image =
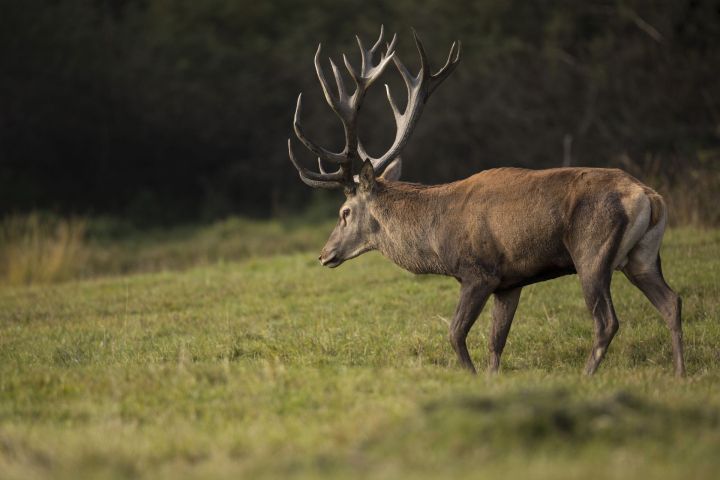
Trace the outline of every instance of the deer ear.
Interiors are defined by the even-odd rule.
[[[380,178],[384,180],[393,181],[399,180],[401,174],[402,164],[402,159],[398,156],[386,167]]]
[[[372,191],[376,185],[375,174],[372,163],[368,160],[365,160],[359,174],[358,178],[359,190],[367,192]]]

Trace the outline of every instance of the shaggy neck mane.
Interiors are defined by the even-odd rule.
[[[437,201],[437,197],[443,190],[442,186],[427,186],[419,184],[400,182],[384,182],[378,180],[376,198],[373,204],[372,211],[380,226],[376,239],[376,248],[384,255],[400,266],[414,273],[442,273],[446,270],[440,258],[434,235],[433,222],[439,213],[434,211],[443,204]]]

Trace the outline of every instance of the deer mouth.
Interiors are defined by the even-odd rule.
[[[339,258],[336,254],[333,254],[327,258],[321,259],[321,265],[324,266],[331,268],[334,268],[338,266],[342,263],[343,263],[343,260]]]

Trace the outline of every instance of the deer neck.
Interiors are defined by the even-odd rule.
[[[376,235],[375,244],[378,251],[399,266],[414,273],[428,273],[447,274],[447,270],[441,259],[436,243],[436,229],[442,202],[438,202],[428,186],[394,182],[390,184],[385,184],[379,192],[373,209],[373,213],[379,225]]]

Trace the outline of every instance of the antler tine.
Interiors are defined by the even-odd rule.
[[[337,99],[335,99],[331,93],[320,62],[320,58],[321,44],[317,50],[314,58],[314,62],[316,73],[321,85],[326,101],[334,112],[343,119],[341,111],[344,106],[349,102],[349,100],[345,92],[344,84],[337,68],[332,59],[328,59],[337,85]]]
[[[370,49],[365,49],[359,36],[356,36],[357,43],[360,51],[361,63],[359,75],[350,64],[345,55],[343,56],[346,67],[353,78],[358,87],[356,93],[360,98],[364,93],[383,72],[389,62],[394,56],[394,48],[398,37],[394,35],[385,52],[381,54],[380,60],[377,64],[373,64],[373,57],[379,47],[382,43],[384,34],[384,28],[382,25],[380,34],[378,39]]]
[[[314,57],[314,64],[317,76],[321,85],[322,90],[328,104],[332,107],[335,105],[335,101],[332,97],[328,83],[324,75],[320,62],[320,54],[322,45],[319,44]]]
[[[416,78],[423,79],[430,77],[430,68],[426,53],[423,45],[414,27],[412,30],[413,36],[420,58],[420,70]]]
[[[289,158],[297,170],[302,181],[307,185],[314,188],[334,189],[343,188],[347,183],[344,181],[345,175],[341,167],[337,172],[329,174],[325,173],[318,174],[303,167],[296,160],[293,152],[291,139],[289,137],[288,142],[288,148]]]
[[[396,45],[397,41],[397,35],[393,33],[393,37],[388,45],[385,51],[381,53],[380,61],[377,65],[370,69],[368,76],[373,76],[373,81],[382,74],[382,73],[391,60],[395,57],[395,53],[394,49]],[[370,53],[371,57],[382,40],[382,37],[377,41],[375,46],[371,49]]]
[[[360,74],[361,78],[367,67],[367,63],[372,63],[368,61],[368,53],[370,52],[365,49],[359,36],[360,35],[355,35],[356,41],[361,54],[361,59]]]
[[[419,82],[419,78],[410,73],[397,55],[395,55],[393,59],[395,65],[402,78],[406,86],[408,98],[411,96],[412,88]]]
[[[300,121],[300,117],[302,109],[302,92],[298,96],[293,124],[294,131],[298,139],[311,151],[317,156],[334,163],[341,164],[346,164],[350,162],[347,157],[341,154],[330,151],[316,144],[307,138],[304,133]]]
[[[372,55],[374,55],[378,47],[382,44],[382,40],[384,35],[384,25],[382,24],[381,23],[380,32],[378,39],[372,47],[371,46],[370,53]]]
[[[346,96],[344,84],[339,71],[336,65],[330,57],[329,62],[331,66],[336,83],[338,94],[339,101],[342,101]]]
[[[327,173],[324,169],[323,164],[322,166],[322,161],[320,157],[317,158],[318,168],[321,174],[327,174]]]
[[[457,42],[453,42],[445,65],[437,72],[431,76],[431,82],[428,95],[432,93],[454,70],[457,66],[461,58],[462,52],[462,43],[458,40]]]
[[[393,115],[396,120],[397,121],[402,115],[399,110],[391,94],[389,85],[385,84],[386,94],[388,101],[393,113]]]

